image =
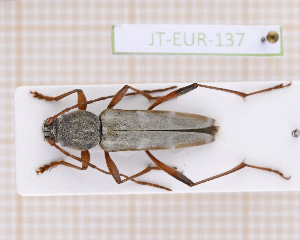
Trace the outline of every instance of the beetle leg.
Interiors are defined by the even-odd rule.
[[[74,93],[77,93],[78,97],[78,104],[80,104],[78,107],[79,110],[86,110],[87,106],[87,104],[82,104],[86,102],[86,98],[85,95],[81,89],[76,89],[71,91],[70,91],[55,97],[47,96],[44,95],[35,91],[34,92],[30,91],[30,92],[35,98],[42,99],[48,101],[58,101]]]
[[[41,167],[36,170],[37,174],[41,174],[46,171],[50,169],[51,168],[55,167],[59,165],[62,165],[73,168],[80,170],[85,170],[88,168],[90,161],[90,155],[88,150],[84,151],[81,151],[81,158],[83,159],[81,168],[73,164],[71,164],[62,160],[60,161],[55,161],[45,165]]]
[[[126,178],[121,181],[121,183],[125,182],[129,180],[131,180],[138,177],[143,175],[153,170],[163,170],[156,166],[152,166],[150,165],[143,170],[139,172],[138,173]],[[178,168],[174,167],[172,168],[176,169]]]
[[[186,177],[186,176],[175,169],[163,163],[154,157],[150,152],[146,150],[145,152],[156,165],[164,171],[178,180],[190,186],[193,184],[193,181]]]
[[[214,86],[209,86],[200,84],[196,84],[200,87],[202,87],[212,89],[223,91],[235,94],[243,98],[245,98],[249,96],[265,92],[271,91],[277,89],[285,88],[286,87],[291,86],[292,83],[291,82],[287,84],[286,85],[282,84],[277,85],[273,87],[268,88],[261,90],[249,93],[245,93],[228,89],[213,87]]]
[[[219,178],[237,171],[245,167],[248,167],[262,170],[266,171],[273,172],[279,175],[283,178],[289,181],[290,177],[285,177],[280,171],[269,168],[261,167],[247,164],[243,162],[230,170],[206,179],[196,182],[194,182],[181,173],[176,170],[177,169],[172,168],[155,158],[149,151],[145,151],[150,158],[156,165],[167,173],[175,178],[180,181],[191,187],[210,181]]]
[[[73,164],[71,164],[62,160],[60,161],[55,161],[38,168],[36,171],[37,174],[41,174],[50,169],[55,167],[59,165],[63,165],[69,167],[74,168],[78,170],[86,170],[82,167],[80,167]]]
[[[121,101],[126,94],[129,89],[130,89],[137,93],[138,94],[140,94],[149,100],[156,99],[156,97],[152,97],[151,95],[146,92],[132,87],[128,85],[125,85],[124,87],[117,92],[111,101],[107,108],[112,108]]]
[[[124,183],[125,182],[129,180],[136,182],[140,184],[142,183],[139,181],[137,182],[134,178],[138,177],[147,173],[151,171],[152,170],[159,170],[159,168],[149,166],[140,172],[130,177],[124,175],[119,173],[119,171],[115,164],[111,158],[109,154],[109,152],[105,152],[106,163],[110,173],[118,184]],[[171,191],[171,189],[155,184],[147,182],[143,182],[142,186],[143,185],[148,185],[153,187],[160,188],[170,191]],[[125,177],[125,179],[121,180],[121,176]]]
[[[111,158],[108,152],[105,152],[105,157],[108,169],[109,169],[109,171],[117,183],[119,184],[121,183],[121,179],[119,171],[117,167]]]
[[[34,92],[30,91],[31,95],[32,93],[34,98],[43,99],[47,101],[53,101],[53,100],[57,101],[75,92],[78,92],[78,103],[77,104],[65,109],[52,117],[48,118],[47,125],[50,125],[52,121],[61,115],[75,108],[77,108],[81,110],[86,110],[86,106],[89,104],[100,101],[115,97],[115,95],[105,96],[107,97],[102,97],[92,100],[88,100],[90,101],[83,100],[84,97],[85,100],[85,96],[81,89],[78,89],[71,91],[56,97],[45,96],[42,94],[35,91]],[[147,90],[142,90],[144,91],[139,90],[137,91],[144,92],[147,94],[150,93],[162,92],[177,88],[177,86],[172,86],[170,87],[161,89]],[[140,93],[138,92],[133,92],[125,94],[125,96],[136,95]],[[152,97],[151,95],[151,99],[156,99],[160,97]],[[83,96],[79,93],[79,91],[81,91],[83,95]]]
[[[226,92],[235,94],[243,98],[245,98],[248,96],[270,91],[272,90],[279,89],[287,87],[291,85],[291,83],[285,85],[281,84],[277,85],[273,87],[264,89],[262,90],[249,93],[245,93],[233,90],[221,88],[194,83],[192,84],[178,89],[160,98],[153,103],[147,110],[151,110],[158,105],[162,103],[178,97],[191,91],[199,87],[207,88]]]
[[[88,163],[90,163],[90,154],[88,150],[84,150],[86,151],[81,151],[81,157],[84,161],[82,163],[82,170],[86,170],[88,167]]]
[[[64,161],[55,162],[51,162],[50,164],[45,165],[37,170],[37,174],[40,174],[49,169],[53,167],[55,167],[59,165],[63,165],[74,168],[80,170],[84,170],[88,167],[85,166],[88,166],[108,175],[111,175],[111,173],[101,169],[94,165],[89,162],[89,152],[87,151],[82,151],[81,154],[81,158],[78,157],[71,154],[60,147],[52,140],[51,139],[47,139],[48,143],[56,148],[60,151],[67,156],[72,158],[82,163],[82,167],[81,168],[77,166]],[[134,177],[129,177],[123,174],[120,174],[120,176],[125,177],[126,181],[129,180],[141,185],[146,185],[154,187],[163,189],[168,191],[172,191],[171,189],[155,184],[142,181],[139,181],[132,178]],[[136,177],[141,175],[143,174],[139,173],[134,176]],[[125,182],[124,179],[123,182]]]
[[[85,159],[80,158],[71,154],[60,147],[51,139],[49,138],[47,138],[48,143],[56,148],[61,152],[67,156],[72,158],[87,165],[88,166],[97,170],[103,173],[108,175],[112,175],[111,173],[101,169],[94,165],[89,162],[85,161]],[[126,178],[124,179],[127,179],[141,185],[146,185],[158,188],[164,189],[168,191],[173,191],[170,189],[156,184],[140,181],[136,180],[123,174],[118,174],[121,176]],[[63,163],[67,163],[63,161],[62,161],[61,165],[68,165]],[[53,162],[53,163],[55,166],[60,165]],[[76,169],[80,168],[76,166],[74,165]],[[44,170],[44,171],[50,168],[51,168],[51,166]],[[136,174],[135,177],[138,175],[139,176],[141,175]],[[88,155],[85,153],[82,155]],[[41,172],[36,172],[39,173],[43,173]],[[51,164],[52,163],[48,164],[51,165]],[[46,166],[45,164],[44,168]],[[84,152],[86,151],[82,151]],[[84,157],[86,156],[82,156]]]

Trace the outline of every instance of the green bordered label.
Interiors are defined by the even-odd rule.
[[[112,50],[113,54],[167,54],[190,55],[216,55],[239,56],[283,56],[282,30],[280,26],[269,25],[263,26],[229,25],[149,25],[127,24],[112,26]],[[274,32],[278,33],[278,40],[274,43],[268,42],[267,36],[270,32]]]

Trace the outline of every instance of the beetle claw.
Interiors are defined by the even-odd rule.
[[[36,171],[37,175],[39,175],[43,173],[44,172],[43,168],[38,168]]]

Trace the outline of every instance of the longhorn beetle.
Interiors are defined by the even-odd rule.
[[[222,91],[234,94],[243,98],[253,95],[287,87],[292,83],[285,85],[281,84],[273,87],[250,93],[245,93],[233,90],[194,83],[192,84],[175,90],[161,97],[152,97],[150,93],[167,91],[177,87],[173,87],[148,91],[150,90],[139,90],[133,87],[126,85],[114,95],[103,97],[87,101],[82,89],[76,89],[55,97],[46,96],[37,92],[29,92],[36,98],[48,101],[58,101],[74,93],[78,94],[78,103],[45,120],[43,127],[43,131],[45,140],[64,154],[82,163],[81,167],[72,164],[64,161],[55,161],[41,167],[36,172],[40,174],[49,169],[59,165],[63,165],[80,170],[86,170],[89,166],[105,174],[112,175],[115,181],[120,184],[130,180],[136,183],[164,189],[170,191],[171,189],[153,183],[138,181],[136,178],[153,170],[162,170],[190,187],[227,175],[246,167],[263,170],[275,173],[286,179],[290,178],[283,175],[280,171],[259,166],[249,165],[244,161],[235,167],[227,171],[203,180],[194,182],[176,169],[165,164],[158,160],[150,151],[160,149],[181,148],[201,145],[209,143],[214,141],[214,136],[219,127],[214,125],[215,120],[211,118],[199,115],[186,113],[166,111],[162,111],[152,110],[158,105],[187,93],[199,87]],[[127,176],[120,173],[109,153],[119,151],[144,151],[156,166],[150,165],[143,170],[131,176]],[[155,101],[147,110],[127,110],[113,109],[122,100],[124,96],[140,94],[146,98]],[[90,157],[89,150],[99,144],[104,151],[108,172],[90,163]],[[90,112],[86,111],[87,105],[95,102],[104,100],[112,98],[107,108],[98,116]],[[62,148],[65,147],[81,151],[81,157],[74,156]],[[130,88],[134,92],[126,93]],[[68,113],[71,109],[79,109]],[[59,142],[62,147],[57,145]]]

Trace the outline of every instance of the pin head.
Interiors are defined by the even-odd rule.
[[[298,128],[292,131],[292,136],[298,138],[300,134],[300,130]]]
[[[272,43],[276,43],[278,41],[279,37],[278,33],[274,31],[270,31],[267,36],[267,38],[266,36],[268,42]]]

